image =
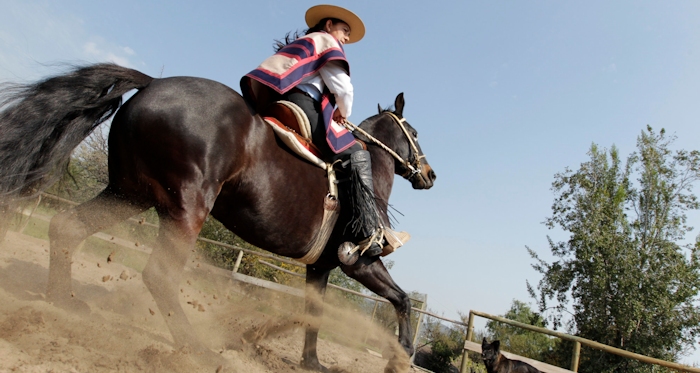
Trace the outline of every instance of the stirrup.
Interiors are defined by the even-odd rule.
[[[411,236],[408,232],[403,231],[397,232],[389,228],[383,228],[384,232],[384,238],[387,244],[383,248],[383,255],[386,255],[394,251],[400,247],[404,245],[410,240]]]
[[[377,244],[378,248],[382,248],[383,244],[384,235],[383,234],[383,229],[377,229],[371,236],[359,242],[358,245],[360,248],[360,256],[364,255],[370,248],[373,244]],[[380,253],[376,255],[380,255]]]

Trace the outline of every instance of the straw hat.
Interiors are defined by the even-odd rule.
[[[365,27],[361,19],[354,13],[344,8],[332,5],[323,4],[311,7],[306,11],[305,19],[308,27],[312,27],[325,18],[334,18],[339,19],[348,24],[351,30],[348,44],[357,42],[363,38],[365,33]]]

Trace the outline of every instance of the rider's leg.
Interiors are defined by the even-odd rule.
[[[312,138],[312,142],[321,149],[319,144],[323,144],[326,142],[325,137],[325,126],[323,125],[323,121],[321,108],[321,104],[306,94],[298,90],[292,90],[284,95],[283,99],[287,100],[294,103],[302,109],[307,116],[311,128]]]
[[[370,153],[366,150],[360,150],[352,153],[350,157],[353,181],[353,187],[360,189],[354,194],[356,208],[361,216],[359,218],[361,231],[365,239],[373,238],[379,228],[379,217],[374,194],[372,171]],[[376,256],[382,253],[382,248],[379,242],[374,241],[364,253],[367,256]]]
[[[365,243],[377,233],[379,227],[379,216],[375,200],[370,153],[362,148],[361,144],[357,143],[348,149],[336,155],[336,159],[350,159],[352,188],[351,195],[353,199],[353,209],[354,207],[352,227],[353,231],[361,234],[363,238],[360,242]],[[363,255],[368,256],[376,256],[382,253],[382,245],[378,242],[372,242],[367,250],[365,250]]]

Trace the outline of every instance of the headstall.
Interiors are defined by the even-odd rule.
[[[387,111],[383,113],[390,116],[398,125],[402,130],[409,142],[413,155],[414,156],[409,155],[409,159],[405,160],[394,151],[377,139],[356,125],[346,120],[345,127],[352,132],[357,131],[366,137],[367,139],[376,144],[386,151],[405,166],[408,171],[401,175],[401,176],[408,180],[416,174],[420,173],[422,169],[421,164],[421,159],[425,158],[425,155],[419,154],[419,151],[413,136],[409,133],[404,124],[407,120],[404,118],[400,118],[393,113]]]

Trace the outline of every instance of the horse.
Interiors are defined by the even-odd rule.
[[[0,116],[0,192],[5,206],[43,191],[66,166],[73,149],[101,123],[113,116],[108,141],[108,186],[93,199],[54,216],[49,224],[50,262],[46,299],[61,307],[77,310],[88,305],[71,296],[71,258],[76,247],[90,235],[153,207],[160,219],[157,241],[142,273],[142,278],[164,318],[176,346],[186,346],[204,354],[214,354],[200,340],[178,301],[178,289],[186,262],[204,222],[209,214],[242,239],[267,251],[291,258],[303,257],[321,225],[324,200],[328,187],[326,171],[303,160],[286,149],[271,129],[238,92],[221,83],[198,77],[153,78],[136,70],[109,63],[73,67],[71,71],[33,83],[3,91]],[[404,100],[402,92],[396,97],[393,110],[382,110],[359,125],[368,138],[363,137],[371,154],[375,193],[382,221],[388,226],[387,202],[393,185],[394,174],[403,175],[415,189],[431,189],[436,177],[417,142],[417,131],[403,118]],[[306,289],[305,312],[315,317],[322,315],[324,305],[315,299],[324,295],[331,270],[340,266],[343,272],[392,304],[396,311],[399,325],[399,342],[409,356],[413,353],[409,297],[393,280],[379,257],[362,256],[352,265],[343,264],[338,257],[338,248],[343,242],[357,240],[346,226],[351,217],[351,208],[342,208],[338,220],[317,262],[306,265]],[[318,324],[306,327],[301,364],[306,369],[325,371],[317,356]],[[136,93],[122,105],[122,96],[135,88]]]

